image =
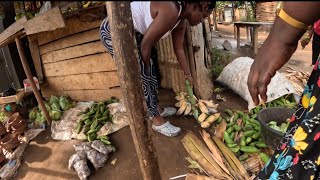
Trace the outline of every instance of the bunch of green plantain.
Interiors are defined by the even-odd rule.
[[[233,112],[229,109],[225,109],[224,111],[227,115],[227,117],[224,117],[225,121],[227,122],[226,129],[223,133],[224,142],[229,148],[233,152],[239,156],[248,153],[259,153],[261,148],[267,148],[266,144],[262,141],[260,132],[261,130],[260,123],[256,120],[257,114],[251,115],[247,113],[241,111]],[[221,122],[222,118],[218,120],[218,124]],[[242,119],[242,123],[238,123],[240,119]],[[245,157],[240,159],[245,160]]]
[[[111,144],[108,140],[108,136],[104,136],[97,138],[97,133],[108,121],[112,121],[113,116],[110,113],[109,109],[107,105],[116,102],[120,101],[119,100],[113,97],[112,98],[105,102],[94,103],[90,108],[88,108],[83,112],[78,113],[77,115],[82,117],[81,118],[79,122],[75,128],[75,132],[79,134],[82,130],[86,136],[88,141],[91,142],[97,139],[101,140],[103,143],[108,144],[106,145]]]
[[[288,94],[290,95],[280,97],[280,98],[274,100],[265,104],[265,107],[269,108],[270,107],[284,107],[292,109],[295,109],[297,106],[297,104],[294,98],[293,94]],[[256,114],[257,113],[263,108],[265,108],[261,105],[256,107],[252,109],[251,109],[250,113],[252,114]]]

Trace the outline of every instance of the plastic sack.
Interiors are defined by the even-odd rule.
[[[45,1],[41,8],[40,9],[39,14],[43,13],[51,9],[52,7],[51,1]]]
[[[129,125],[129,119],[127,115],[128,114],[122,113],[118,113],[113,116],[112,122],[108,122],[102,127],[101,128],[97,133],[97,137],[103,136],[104,135],[108,135],[117,131],[128,125]]]
[[[220,75],[217,79],[217,81],[230,88],[236,93],[240,95],[242,98],[248,102],[248,110],[252,110],[255,106],[253,102],[247,85],[247,81],[251,66],[254,60],[249,57],[239,57],[227,65],[223,70]],[[287,94],[297,94],[294,88],[290,82],[285,76],[278,72],[276,72],[275,76],[272,78],[270,83],[267,88],[267,102],[274,100],[283,96]]]
[[[75,164],[73,166],[78,175],[80,179],[81,180],[86,180],[87,178],[90,174],[91,173],[89,168],[87,164],[87,160],[85,159],[75,162]]]
[[[102,142],[98,140],[94,140],[91,145],[91,147],[99,152],[107,155],[107,154],[115,152],[115,150],[116,150],[114,146],[110,145],[106,145]]]
[[[101,153],[94,149],[90,149],[92,150],[86,151],[88,160],[92,163],[95,168],[95,170],[97,170],[104,166],[108,158],[108,154],[105,154]]]
[[[72,138],[76,138],[76,133],[74,132],[74,128],[75,128],[79,120],[79,118],[77,115],[79,112],[84,111],[94,103],[93,101],[89,102],[78,102],[76,106],[64,112],[62,116],[60,121],[52,121],[51,129],[52,133],[51,135],[53,139],[58,140],[71,140]]]
[[[125,113],[126,111],[124,104],[122,100],[118,101],[120,102],[113,103],[108,105],[109,111],[110,109],[110,114],[113,115],[117,114],[118,113]]]

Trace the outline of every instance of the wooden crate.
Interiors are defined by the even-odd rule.
[[[24,97],[25,93],[23,89],[19,89],[18,91],[17,89],[17,94],[15,95],[3,97],[2,98],[3,94],[2,92],[0,95],[0,104],[6,104],[15,102],[19,101]]]
[[[43,97],[48,98],[52,95],[68,95],[73,99],[79,101],[103,101],[113,96],[120,98],[122,98],[120,85],[115,62],[102,44],[99,37],[99,28],[103,19],[96,19],[88,21],[84,21],[80,16],[73,16],[65,20],[66,27],[49,32],[36,34],[36,37],[31,38],[37,40],[38,52],[41,62],[44,80],[49,85],[41,89]]]

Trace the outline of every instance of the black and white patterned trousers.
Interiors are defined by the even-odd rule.
[[[152,59],[150,59],[149,75],[145,68],[141,57],[140,46],[143,38],[142,34],[136,31],[135,30],[135,35],[137,46],[139,50],[139,61],[141,73],[142,85],[143,90],[147,106],[149,117],[161,116],[157,108],[158,98],[157,100],[158,84],[156,74],[156,70],[155,65]],[[100,27],[100,38],[104,46],[108,49],[109,53],[113,56],[113,51],[112,40],[110,32],[110,26],[107,17],[102,23]]]

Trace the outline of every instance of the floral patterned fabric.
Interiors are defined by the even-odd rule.
[[[306,87],[302,95],[298,108],[295,113],[291,118],[290,124],[286,133],[270,160],[260,172],[255,179],[262,180],[268,179],[271,180],[285,179],[304,180],[320,180],[319,172],[320,158],[320,71],[319,58],[315,65]]]

